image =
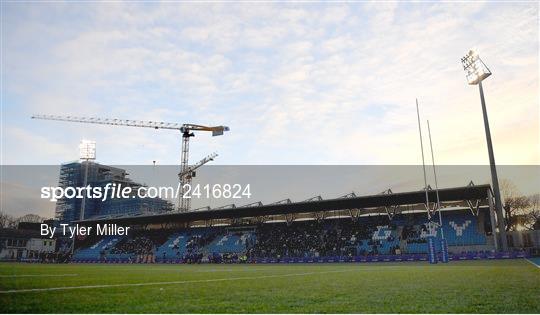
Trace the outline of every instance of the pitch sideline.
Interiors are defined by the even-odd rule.
[[[527,258],[524,258],[525,260],[534,266],[538,268],[540,268],[540,265],[539,265],[533,261]]]
[[[162,282],[129,283],[119,284],[89,285],[45,288],[23,289],[0,291],[0,294],[34,292],[57,291],[63,290],[84,289],[109,288],[114,287],[138,287],[143,286],[166,285],[180,284],[197,283],[219,282],[228,281],[252,280],[273,278],[290,277],[295,277],[320,274],[341,273],[353,271],[364,271],[369,269],[347,269],[343,270],[339,270],[316,272],[295,273],[285,274],[245,277],[222,278],[212,279],[189,280],[185,280]]]

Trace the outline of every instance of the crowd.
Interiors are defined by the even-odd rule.
[[[423,224],[419,226],[407,225],[404,226],[402,232],[402,238],[408,242],[409,243],[425,243],[427,242],[426,238],[422,238],[421,236],[422,232],[427,232],[427,225]]]
[[[155,254],[156,250],[161,244],[167,240],[170,231],[164,230],[134,230],[131,238],[125,238],[116,244],[110,250],[108,249],[104,250],[100,253],[101,259],[106,259],[108,254],[124,254],[128,255],[130,260],[133,258],[135,262],[140,262],[155,261]]]
[[[71,259],[71,252],[63,252],[57,251],[59,252],[47,252],[31,253],[25,258],[21,258],[20,260],[25,262],[29,262],[52,263],[68,263]],[[9,257],[14,260],[16,257]]]
[[[127,254],[133,256],[151,257],[151,261],[156,259],[161,261],[174,260],[188,263],[215,262],[242,262],[257,258],[309,258],[339,256],[360,256],[390,254],[401,254],[401,246],[405,243],[425,243],[425,234],[429,228],[424,224],[415,224],[414,220],[403,219],[391,221],[387,216],[369,216],[354,219],[352,218],[296,221],[292,223],[261,223],[255,226],[247,227],[236,235],[243,242],[241,248],[233,247],[230,252],[214,251],[212,246],[218,246],[215,241],[223,238],[228,233],[232,233],[225,228],[219,227],[184,234],[187,240],[172,246],[173,257],[168,257],[165,251],[157,253],[157,249],[168,241],[172,235],[177,234],[177,230],[138,230],[129,238],[125,238],[107,251],[113,254]]]
[[[155,250],[155,244],[151,239],[146,236],[136,236],[136,237],[128,239],[118,244],[113,248],[112,248],[110,253],[115,254],[130,254],[143,255],[152,254]]]
[[[186,249],[185,253],[182,258],[186,263],[201,263],[204,256],[201,250],[211,242],[220,233],[217,231],[212,232],[214,233],[210,233],[196,234],[191,236],[186,243]]]
[[[337,220],[296,222],[292,224],[279,223],[273,224],[263,224],[258,226],[256,241],[252,246],[248,246],[247,253],[248,257],[309,257],[332,256],[345,256],[377,254],[382,244],[382,240],[372,240],[372,236],[379,225],[389,225],[388,219],[381,216],[366,219],[361,224],[354,220]],[[395,236],[389,236],[387,241],[393,241]],[[364,249],[357,250],[362,244]],[[394,247],[390,249],[394,251],[398,248]]]

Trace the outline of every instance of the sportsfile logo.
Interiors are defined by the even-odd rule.
[[[89,185],[82,187],[41,187],[41,199],[47,199],[52,202],[65,198],[70,199],[81,199],[85,198],[92,199],[101,199],[103,202],[109,198],[123,198],[125,199],[135,197],[133,194],[133,188],[130,186],[125,186],[108,183],[104,186],[97,186],[93,187]]]
[[[52,202],[62,199],[100,199],[102,202],[108,199],[151,198],[160,198],[165,199],[181,197],[185,199],[196,198],[234,199],[251,198],[250,184],[244,185],[237,184],[191,185],[187,184],[183,185],[179,184],[175,187],[168,186],[152,187],[141,186],[135,187],[113,183],[108,183],[104,186],[93,186],[89,185],[81,187],[56,187],[49,186],[41,188],[41,199],[46,199]]]

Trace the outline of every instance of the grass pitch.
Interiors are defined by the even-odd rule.
[[[437,313],[540,313],[540,268],[524,260],[472,261],[433,265],[425,263],[342,264],[218,265],[173,265],[85,264],[53,265],[0,263],[0,313],[170,313],[337,313],[414,313],[418,312]]]

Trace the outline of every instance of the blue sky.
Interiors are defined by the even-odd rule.
[[[498,164],[540,164],[538,72],[538,3],[461,3],[353,3],[349,4],[287,3],[181,3],[2,2],[2,164],[57,164],[78,158],[78,142],[84,138],[97,140],[99,162],[114,164],[178,164],[180,159],[180,136],[173,131],[89,125],[30,120],[33,113],[90,116],[230,126],[231,131],[221,138],[199,133],[190,145],[192,162],[215,150],[219,153],[216,164],[419,164],[420,160],[414,100],[419,97],[423,119],[430,119],[438,164],[488,164],[478,89],[467,85],[459,59],[472,47],[477,49],[494,74],[484,82],[496,155]]]

